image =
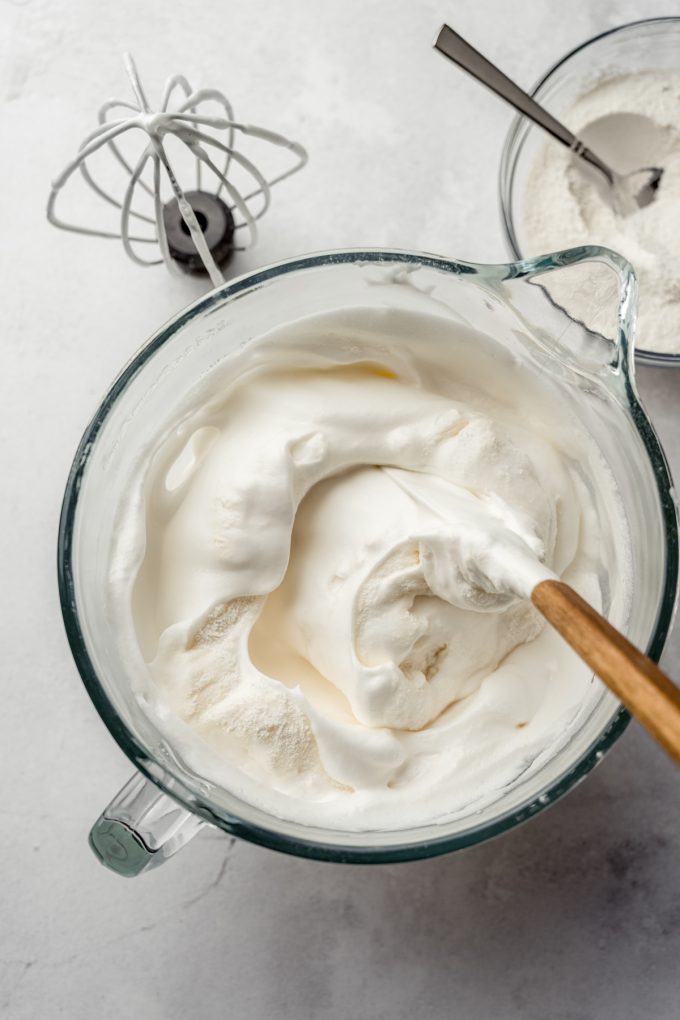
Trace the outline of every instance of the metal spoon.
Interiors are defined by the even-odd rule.
[[[612,204],[616,212],[624,216],[650,204],[654,199],[664,168],[648,167],[625,174],[620,174],[613,170],[565,126],[527,94],[445,23],[441,29],[433,45],[436,49],[502,98],[603,175],[611,190]]]

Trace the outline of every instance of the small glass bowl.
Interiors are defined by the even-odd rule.
[[[563,116],[583,93],[606,73],[628,73],[665,70],[678,72],[680,68],[680,17],[661,17],[629,23],[602,33],[586,41],[565,55],[543,75],[530,94],[557,117]],[[528,176],[540,149],[548,139],[546,133],[520,114],[512,123],[502,153],[499,178],[501,213],[509,248],[514,259],[521,259],[533,253],[527,250],[521,228],[522,210]],[[680,367],[680,355],[638,348],[635,353],[637,361],[658,366]]]

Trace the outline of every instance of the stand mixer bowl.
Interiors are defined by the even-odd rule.
[[[368,250],[339,251],[290,260],[242,277],[211,292],[164,325],[132,359],[113,384],[83,436],[66,487],[60,525],[58,559],[61,604],[70,646],[86,689],[109,730],[138,771],[94,824],[89,840],[99,859],[118,873],[131,877],[169,858],[206,823],[244,839],[296,855],[340,862],[377,863],[423,858],[463,848],[504,832],[551,804],[587,774],[624,730],[630,717],[605,689],[581,726],[540,770],[506,788],[495,802],[466,816],[401,831],[345,831],[317,828],[274,817],[192,772],[173,750],[134,694],[115,629],[107,611],[107,572],[117,507],[116,493],[123,494],[130,474],[168,410],[214,365],[280,323],[331,310],[362,307],[413,307],[414,300],[456,322],[465,322],[492,338],[528,372],[538,373],[594,438],[616,480],[630,528],[633,589],[627,635],[656,661],[660,657],[672,621],[678,581],[677,515],[669,470],[661,446],[636,394],[632,342],[636,285],[630,265],[607,249],[588,247],[504,265],[475,265],[413,252]],[[619,296],[613,303],[616,343],[590,332],[553,304],[540,282],[546,275],[588,262],[606,263]]]

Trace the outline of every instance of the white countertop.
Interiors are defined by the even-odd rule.
[[[12,1018],[266,1018],[439,1018],[525,1020],[677,1020],[680,1009],[680,782],[672,766],[635,724],[594,774],[556,807],[494,842],[448,857],[409,865],[348,867],[295,860],[209,831],[158,871],[127,882],[99,867],[85,841],[90,824],[131,770],[96,714],[74,668],[62,628],[55,577],[56,528],[63,486],[80,434],[115,373],[151,331],[203,289],[200,284],[131,265],[115,242],[90,241],[49,228],[43,212],[51,178],[73,153],[103,99],[127,92],[120,51],[133,51],[149,93],[157,93],[168,73],[183,70],[195,82],[223,87],[244,119],[281,129],[309,146],[309,168],[277,189],[257,247],[239,259],[237,271],[308,250],[367,244],[422,248],[480,262],[505,259],[496,198],[497,165],[510,111],[430,51],[432,36],[445,18],[527,87],[567,49],[606,27],[655,13],[680,14],[680,2],[667,0],[657,12],[641,1],[589,3],[422,0],[275,0],[187,3],[74,0],[17,0],[0,6],[2,164],[0,272],[3,320],[0,420],[3,479],[0,617],[2,680],[0,739],[3,754],[0,921],[0,1015]],[[640,370],[640,389],[680,477],[680,373]],[[663,660],[680,677],[680,636],[676,629]]]

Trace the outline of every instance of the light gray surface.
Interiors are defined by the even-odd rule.
[[[657,12],[641,1],[620,3],[396,0],[277,0],[202,4],[28,0],[0,6],[2,168],[0,271],[3,327],[0,399],[3,492],[0,560],[4,582],[0,588],[2,797],[0,927],[0,1014],[19,1020],[36,1017],[255,1018],[438,1018],[526,1020],[675,1020],[680,1014],[680,790],[677,773],[635,724],[594,775],[555,808],[493,843],[436,861],[377,868],[335,866],[299,861],[206,833],[161,870],[130,882],[98,867],[85,842],[89,824],[129,773],[129,766],[92,709],[73,666],[61,628],[54,568],[57,518],[63,485],[80,434],[112,376],[151,330],[201,290],[197,284],[132,266],[115,243],[89,241],[48,229],[43,215],[49,183],[92,122],[98,101],[127,89],[118,53],[133,50],[150,93],[157,93],[166,74],[182,69],[195,81],[224,87],[243,118],[284,130],[309,145],[310,167],[277,191],[258,246],[239,261],[241,270],[306,250],[362,244],[423,248],[477,261],[504,258],[496,201],[496,171],[509,111],[429,50],[435,31],[445,18],[526,86],[569,47],[610,26]],[[678,475],[680,373],[640,372],[642,391]],[[680,676],[678,631],[663,661]],[[665,2],[657,13],[680,13],[680,3]]]

